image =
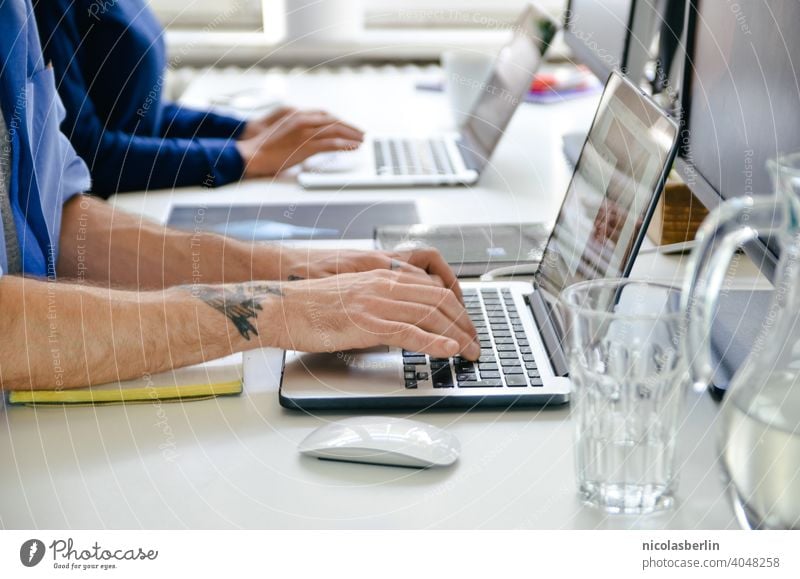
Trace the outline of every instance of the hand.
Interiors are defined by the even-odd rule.
[[[352,273],[376,270],[392,270],[419,274],[438,278],[443,286],[452,290],[461,302],[462,296],[458,280],[450,267],[436,249],[428,248],[400,252],[341,250],[319,250],[282,247],[279,255],[281,279],[291,281],[303,279],[319,278],[346,273]]]
[[[290,107],[279,107],[270,114],[264,117],[250,120],[246,123],[244,131],[239,136],[239,140],[247,140],[256,137],[274,125],[279,121],[288,115],[298,113],[297,109]]]
[[[267,127],[252,137],[237,141],[236,145],[245,165],[244,176],[248,178],[270,176],[277,174],[317,153],[357,149],[363,141],[363,132],[323,111],[297,111],[290,109],[279,111],[264,121]]]
[[[280,284],[281,297],[271,296],[263,302],[264,314],[258,316],[259,334],[270,345],[285,349],[313,352],[330,352],[387,345],[445,358],[459,354],[476,361],[480,353],[476,331],[463,307],[453,292],[419,276],[405,272],[382,270],[378,272],[347,274],[319,279]]]

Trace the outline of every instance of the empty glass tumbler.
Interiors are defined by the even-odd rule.
[[[688,375],[683,348],[684,317],[681,311],[680,291],[668,285],[624,279],[601,279],[576,284],[561,292],[559,307],[566,332],[565,350],[573,388],[572,409],[575,426],[577,480],[580,494],[587,503],[611,513],[642,514],[672,507],[677,482],[676,463],[676,440],[678,419],[688,382]]]

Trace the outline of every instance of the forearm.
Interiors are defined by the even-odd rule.
[[[214,234],[171,229],[115,208],[107,203],[87,196],[76,196],[64,206],[57,272],[60,277],[114,287],[132,289],[161,289],[177,285],[189,285],[227,283],[252,280],[280,279],[281,256],[279,248],[250,244]]]
[[[155,373],[212,359],[261,345],[260,339],[245,339],[236,328],[218,312],[184,288],[153,292],[130,292],[5,276],[0,279],[0,305],[4,314],[0,317],[0,381],[4,389],[46,389],[80,387],[140,377],[147,373]]]

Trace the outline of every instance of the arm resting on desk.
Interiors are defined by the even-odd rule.
[[[87,196],[75,196],[64,206],[57,271],[59,277],[86,281],[98,285],[141,290],[162,289],[183,284],[211,284],[242,281],[280,279],[281,254],[280,248],[249,244],[211,233],[181,231],[164,227],[145,218],[122,211],[101,200]]]
[[[69,283],[51,282],[13,276],[2,276],[0,280],[0,305],[4,314],[0,318],[0,383],[3,389],[51,389],[77,387],[133,378],[230,354],[234,348],[243,349],[233,337],[227,339],[225,328],[214,313],[192,299],[182,289],[163,292],[133,292],[105,289]]]
[[[474,328],[454,292],[444,287],[438,279],[407,263],[408,269],[384,269],[287,282],[252,281],[218,284],[219,279],[253,277],[256,262],[279,274],[271,253],[281,249],[253,246],[219,236],[174,231],[118,211],[95,199],[79,196],[65,204],[58,269],[59,282],[9,276],[0,277],[0,383],[4,389],[44,389],[77,387],[140,377],[258,347],[274,347],[313,352],[330,352],[388,344],[445,358],[460,353],[475,360],[480,352]],[[121,285],[136,291],[112,289]]]
[[[78,387],[136,378],[254,348],[271,347],[316,352],[330,352],[388,344],[445,358],[461,352],[475,360],[480,352],[472,325],[452,292],[411,273],[385,271],[379,274],[362,273],[295,282],[253,282],[219,285],[181,286],[164,290],[135,292],[10,276],[0,277],[0,385],[4,389],[52,389]]]
[[[81,279],[95,284],[130,289],[161,289],[182,284],[210,284],[267,280],[294,280],[326,277],[330,275],[378,270],[398,270],[426,277],[430,275],[461,297],[457,279],[439,253],[431,249],[403,252],[358,251],[346,250],[312,250],[271,245],[246,243],[216,234],[174,230],[122,211],[100,200],[87,196],[75,196],[64,207],[57,272],[60,278]]]

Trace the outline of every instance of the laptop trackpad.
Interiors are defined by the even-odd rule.
[[[281,390],[284,396],[312,396],[351,393],[361,396],[380,395],[404,390],[402,355],[399,350],[385,347],[320,354],[314,354],[291,352],[287,353]]]

